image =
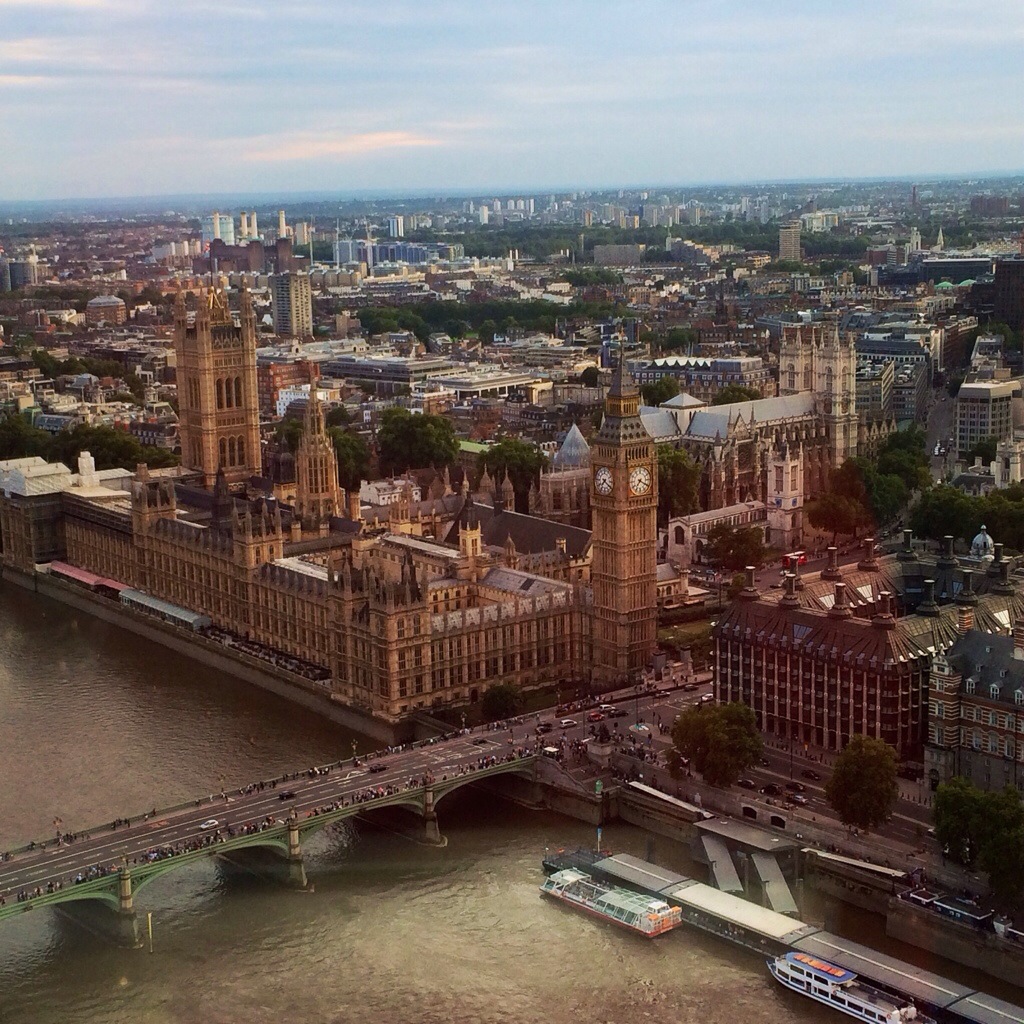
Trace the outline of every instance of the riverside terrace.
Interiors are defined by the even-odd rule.
[[[363,762],[351,759],[247,786],[235,794],[203,797],[190,803],[108,823],[4,853],[0,862],[0,921],[43,907],[61,905],[65,911],[89,909],[89,922],[127,946],[139,944],[134,896],[141,888],[167,872],[208,857],[257,848],[272,850],[280,873],[292,886],[306,887],[301,841],[337,821],[384,807],[406,808],[423,819],[428,841],[441,842],[435,807],[442,797],[461,787],[487,777],[512,773],[536,780],[537,745],[531,740],[511,750],[502,732],[425,742]]]

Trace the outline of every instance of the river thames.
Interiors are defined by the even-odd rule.
[[[0,926],[0,1021],[12,1024],[333,1024],[371,1020],[399,1024],[514,1022],[625,1024],[648,1020],[718,1024],[835,1021],[835,1013],[777,988],[759,957],[685,928],[651,943],[539,899],[540,860],[546,846],[593,845],[594,831],[578,822],[469,793],[447,799],[438,810],[445,848],[425,847],[405,834],[362,821],[321,834],[306,849],[306,868],[315,891],[300,894],[211,862],[169,874],[139,895],[137,910],[154,914],[154,952],[118,950],[48,910]],[[353,738],[364,751],[375,745],[285,702],[61,605],[0,582],[0,849],[53,836],[55,819],[66,832],[350,754]],[[653,838],[627,825],[604,830],[604,846],[646,856]],[[652,844],[659,864],[698,874],[682,846],[659,837]],[[880,944],[877,926],[845,914],[843,930]]]

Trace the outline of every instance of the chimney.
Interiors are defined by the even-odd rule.
[[[903,546],[898,555],[899,561],[917,561],[917,556],[913,549],[912,540],[912,530],[906,529],[903,532]]]
[[[1001,564],[1004,560],[1002,543],[993,543],[993,560],[989,565],[987,571],[987,575],[998,578],[1001,574]]]
[[[258,231],[257,214],[255,210],[250,212],[249,226],[251,235],[254,238],[258,238]]]
[[[828,560],[827,567],[822,571],[820,575],[822,579],[831,580],[839,580],[843,578],[838,566],[838,550],[834,545],[827,548]]]
[[[1013,563],[1010,559],[1004,559],[998,563],[999,577],[997,584],[993,589],[996,592],[1007,595],[1011,595],[1016,592],[1015,588],[1011,580],[1010,575]]]
[[[796,592],[797,576],[793,573],[786,573],[784,580],[784,594],[779,603],[783,607],[791,608],[800,606],[800,602]]]
[[[278,210],[278,237],[283,238],[287,236],[287,230],[285,214],[285,210]]]
[[[963,572],[963,583],[962,588],[955,600],[957,607],[957,631],[959,635],[964,635],[974,628],[974,610],[978,602],[977,597],[973,590],[973,572],[966,568]]]
[[[922,601],[917,609],[917,613],[925,616],[936,617],[940,615],[941,611],[935,600],[935,580],[926,578],[923,582],[923,596]]]
[[[872,536],[865,539],[863,543],[864,551],[864,557],[858,564],[858,569],[865,571],[877,571],[879,567],[875,554],[875,540]]]
[[[939,560],[939,564],[946,565],[954,565],[956,562],[954,551],[954,537],[951,535],[945,535],[943,539],[942,548]]]
[[[897,624],[891,610],[891,594],[887,591],[881,591],[878,596],[878,610],[871,620],[873,627],[884,629],[894,629]]]
[[[745,569],[745,575],[746,579],[744,589],[740,592],[739,597],[744,600],[759,600],[760,594],[756,587],[754,566],[747,566]]]
[[[835,587],[835,597],[833,606],[828,613],[831,618],[851,618],[853,613],[848,603],[846,583],[840,582],[836,582]]]

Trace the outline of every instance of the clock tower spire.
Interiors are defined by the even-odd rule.
[[[639,419],[640,394],[626,367],[622,350],[606,400],[603,420],[591,450],[593,479],[592,518],[593,661],[595,682],[602,688],[634,683],[653,655],[656,637],[657,463],[654,442]]]

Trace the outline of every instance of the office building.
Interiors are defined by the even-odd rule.
[[[960,454],[964,454],[980,441],[993,437],[998,441],[1009,438],[1013,435],[1015,401],[1020,408],[1022,388],[1019,380],[968,380],[961,385],[955,401],[955,443]]]

